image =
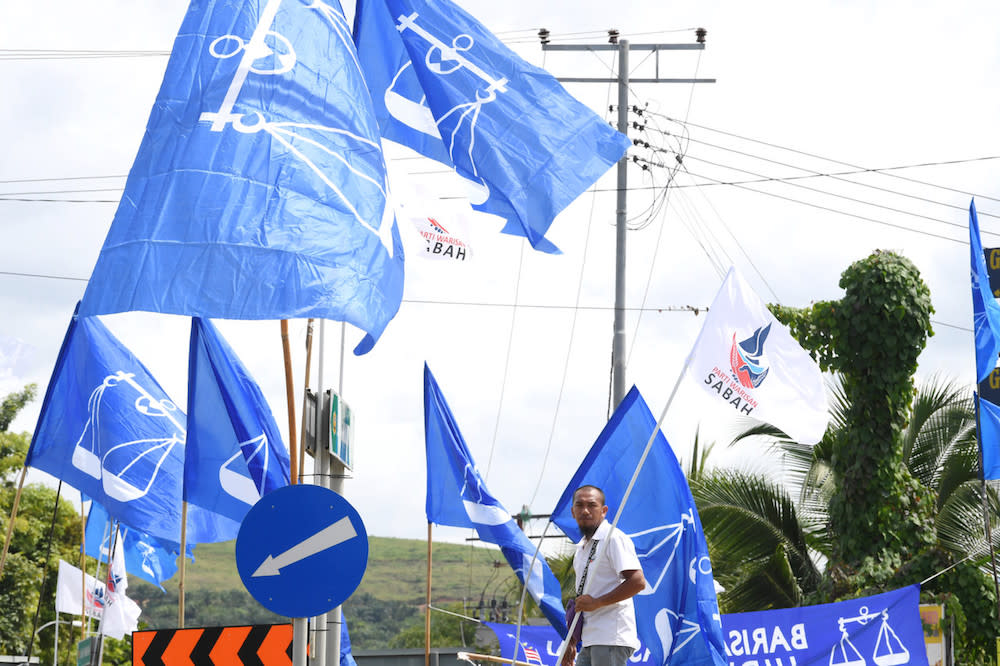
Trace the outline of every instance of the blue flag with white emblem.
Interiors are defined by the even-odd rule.
[[[185,460],[184,495],[186,500],[239,522],[261,496],[289,483],[289,457],[270,409],[259,387],[225,340],[210,321],[192,317],[189,359],[187,456]]]
[[[162,582],[172,577],[178,569],[176,559],[180,551],[179,543],[162,541],[122,524],[120,547],[123,547],[125,566],[128,574],[137,576],[163,589]],[[109,562],[111,554],[110,547],[113,533],[111,517],[99,503],[93,501],[87,516],[85,535],[85,554],[104,562]]]
[[[727,663],[722,627],[706,540],[694,501],[681,468],[662,432],[658,432],[616,527],[632,538],[647,582],[647,588],[633,598],[640,640],[650,652],[649,663],[657,665],[680,664],[721,666]],[[604,491],[609,521],[616,513],[657,422],[636,388],[631,388],[584,459],[552,512],[552,521],[574,541],[579,541],[582,536],[571,513],[573,494],[581,485],[595,485]]]
[[[536,250],[559,252],[544,236],[556,216],[623,156],[631,141],[570,95],[552,75],[524,61],[470,15],[448,0],[358,0],[354,36],[384,137],[408,146],[426,156],[454,166],[458,174],[470,182],[472,208],[507,219],[503,232],[526,237]]]
[[[456,422],[435,379],[425,363],[424,374],[424,403],[427,474],[426,512],[428,522],[457,527],[475,528],[482,541],[499,545],[507,561],[551,624],[562,636],[566,634],[565,613],[562,606],[560,585],[541,553],[535,558],[536,549],[505,508],[490,494],[477,469]]]
[[[1000,304],[996,300],[990,288],[986,262],[981,240],[976,210],[974,201],[970,204],[969,215],[972,297],[973,304],[976,353],[977,382],[983,381],[996,366],[1000,352]]]
[[[139,310],[231,319],[323,318],[347,321],[368,333],[355,352],[369,351],[399,307],[403,285],[403,255],[398,230],[387,197],[384,160],[377,125],[345,17],[337,0],[308,2],[195,0],[190,6],[174,44],[164,79],[118,208],[84,296],[81,312],[87,315]]]
[[[156,538],[180,542],[181,500],[187,417],[168,396],[144,366],[97,318],[73,315],[47,388],[25,464],[47,472],[103,505],[114,518]],[[190,544],[234,539],[239,526],[213,513],[193,507],[189,508],[187,538]]]

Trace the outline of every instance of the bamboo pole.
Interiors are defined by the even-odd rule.
[[[0,554],[0,577],[2,577],[3,570],[13,532],[13,528],[17,513],[23,485],[26,476],[27,466],[22,466],[22,471],[15,496],[10,517],[7,528],[2,554]]]
[[[86,541],[85,537],[87,518],[83,513],[81,501],[81,548],[80,559],[81,581],[81,620],[80,624],[81,632],[81,640],[86,637]],[[71,642],[72,643],[73,629],[71,620],[70,632]],[[93,500],[91,503],[91,511],[93,508]]]
[[[296,429],[294,387],[289,337],[288,319],[281,319],[280,325],[285,373],[286,395],[288,414],[288,442],[290,466],[290,484],[296,484],[298,480],[296,475],[298,450],[296,440]]]
[[[304,377],[303,404],[301,432],[302,436],[300,446],[297,474],[300,480],[304,472],[306,416],[306,392],[309,388],[311,364],[312,346],[314,323],[314,319],[310,318],[307,322],[306,339],[306,357]],[[317,411],[321,409],[321,404],[317,402]],[[293,475],[296,469],[293,466]]]
[[[431,622],[430,618],[432,569],[432,523],[428,520],[427,533],[427,573],[426,596],[425,623],[425,666],[430,666],[430,642]]]
[[[178,593],[178,628],[184,629],[184,617],[185,613],[184,604],[185,591],[186,549],[186,532],[187,510],[187,502],[183,500],[182,507],[180,545],[181,550],[180,555]]]
[[[530,664],[526,662],[514,661],[503,657],[467,652],[460,652],[456,655],[458,659],[466,661],[483,661],[496,663],[511,664],[518,666],[537,666],[537,664]]]

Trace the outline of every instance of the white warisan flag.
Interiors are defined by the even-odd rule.
[[[137,630],[137,621],[142,609],[131,599],[127,597],[120,585],[125,580],[122,562],[112,566],[113,590],[108,592],[105,583],[97,580],[89,574],[85,575],[86,584],[86,611],[88,616],[100,620],[106,609],[107,613],[100,625],[100,631],[106,635],[120,640],[126,635]],[[82,597],[83,591],[81,581],[82,573],[80,569],[60,559],[57,582],[56,601],[56,612],[80,615],[84,606]]]
[[[793,339],[788,329],[773,316],[762,301],[733,267],[728,274],[713,302],[691,354],[687,368],[688,375],[720,403],[740,414],[766,422],[780,429],[795,441],[813,445],[822,438],[828,423],[827,401],[820,369],[805,350]]]

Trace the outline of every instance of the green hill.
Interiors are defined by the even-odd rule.
[[[369,562],[363,581],[357,591],[344,605],[353,644],[358,649],[386,648],[399,631],[423,621],[420,607],[425,603],[427,562],[426,541],[369,536]],[[185,626],[213,626],[252,623],[271,623],[288,621],[261,607],[245,590],[235,566],[234,542],[199,545],[195,552],[196,561],[187,563],[185,575]],[[465,602],[465,612],[471,616],[482,595],[487,604],[493,599],[515,602],[518,591],[517,581],[498,548],[435,542],[433,550],[432,606]],[[140,620],[150,628],[176,627],[178,618],[178,576],[164,583],[165,592],[132,576],[127,594],[144,608]]]

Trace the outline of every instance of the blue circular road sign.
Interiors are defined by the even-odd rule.
[[[264,496],[248,512],[241,525],[235,547],[237,568],[245,587],[259,603],[273,612],[291,618],[311,617],[330,611],[348,598],[360,584],[366,568],[368,555],[367,533],[358,513],[341,495],[320,486],[299,484],[286,486]]]

